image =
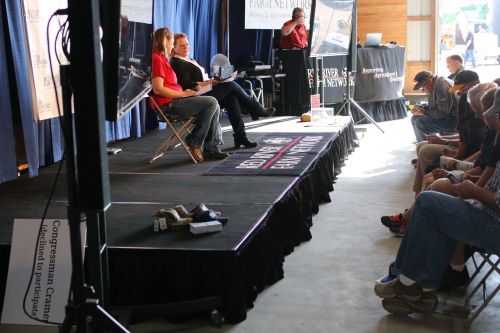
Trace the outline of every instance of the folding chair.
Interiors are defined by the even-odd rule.
[[[482,288],[483,293],[482,297],[483,301],[481,305],[471,311],[468,316],[465,326],[469,328],[473,321],[491,301],[500,290],[500,281],[488,295],[486,290],[488,278],[495,272],[500,276],[500,259],[498,256],[478,251],[475,252],[481,257],[482,261],[477,265],[476,260],[472,255],[473,262],[476,269],[469,281],[470,286],[474,280],[481,272],[485,268],[489,267],[487,271],[480,280],[465,297],[464,303],[467,308],[471,308],[470,303],[471,299],[480,288]]]
[[[153,97],[153,93],[152,90],[149,94],[149,98],[156,114],[160,122],[166,123],[167,127],[174,133],[159,146],[149,162],[152,163],[157,159],[163,156],[165,152],[173,149],[179,145],[182,145],[184,149],[196,165],[197,162],[190,150],[184,139],[187,134],[191,133],[191,130],[196,120],[196,117],[184,117],[165,113],[157,103]],[[178,127],[174,127],[174,123],[179,123]]]

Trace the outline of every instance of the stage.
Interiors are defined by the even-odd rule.
[[[225,161],[206,161],[195,165],[179,147],[151,164],[147,163],[157,146],[170,134],[166,131],[154,131],[139,139],[117,142],[111,146],[122,148],[123,152],[109,157],[110,185],[112,204],[106,213],[110,268],[110,297],[113,308],[192,301],[207,299],[214,301],[229,323],[241,322],[260,291],[282,278],[284,257],[302,242],[311,239],[312,216],[318,211],[320,203],[330,201],[329,193],[345,158],[354,148],[357,140],[351,118],[338,116],[333,124],[298,123],[295,117],[277,117],[247,124],[248,136],[252,139],[266,138],[265,133],[273,133],[277,139],[288,134],[298,142],[310,138],[323,138],[314,149],[301,155],[312,157],[299,171],[275,174],[264,171],[253,174],[225,174],[232,171],[216,171]],[[58,166],[52,166],[42,170],[39,176],[31,179],[24,177],[16,181],[0,185],[0,266],[0,292],[3,304],[13,222],[14,218],[40,218]],[[186,230],[157,233],[153,231],[153,214],[161,208],[167,208],[181,204],[190,209],[203,202],[210,208],[230,218],[220,233],[193,235]],[[66,217],[66,190],[65,177],[61,177],[47,215],[50,219]],[[241,150],[227,150],[234,154],[227,160],[249,159],[257,152]],[[286,148],[265,164],[279,163],[279,157],[295,149],[287,141]],[[232,146],[232,131],[223,132],[225,144],[223,148]]]

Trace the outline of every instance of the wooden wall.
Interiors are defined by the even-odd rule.
[[[362,43],[364,44],[367,33],[382,32],[382,43],[388,43],[394,39],[400,45],[406,45],[407,33],[407,0],[357,0],[357,33]]]
[[[408,16],[408,2],[414,0],[357,0],[357,34],[364,45],[366,33],[375,32],[383,32],[382,43],[388,43],[393,40],[398,44],[407,47],[409,43],[408,28],[409,22],[420,21],[434,21],[434,13],[429,16]],[[403,91],[406,93],[414,93],[413,89],[413,78],[418,71],[425,70],[433,70],[434,45],[433,44],[434,26],[432,26],[431,35],[427,38],[431,40],[431,53],[429,58],[424,61],[406,61],[405,66],[405,83]],[[434,0],[430,1],[434,4]]]

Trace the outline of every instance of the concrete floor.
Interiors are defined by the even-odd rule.
[[[409,161],[415,157],[412,130],[408,119],[378,124],[387,131],[383,135],[372,125],[362,126],[367,128],[360,146],[349,158],[331,194],[332,202],[321,206],[312,228],[313,239],[297,248],[286,259],[284,266],[285,278],[261,293],[255,303],[255,308],[248,310],[248,319],[237,325],[225,325],[218,327],[209,320],[202,318],[173,324],[161,319],[134,325],[129,328],[134,332],[146,333],[175,332],[193,333],[204,332],[257,332],[289,333],[298,332],[466,332],[463,319],[438,314],[401,317],[387,314],[373,292],[374,280],[386,273],[388,263],[392,261],[401,240],[391,236],[379,221],[381,215],[393,214],[408,206],[413,201],[411,186],[414,170]],[[468,332],[500,332],[500,317],[494,316],[500,311],[500,295],[476,320]],[[0,325],[0,333],[11,332],[54,332],[54,329]]]

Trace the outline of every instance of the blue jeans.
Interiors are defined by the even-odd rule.
[[[458,242],[484,249],[488,253],[500,254],[500,222],[485,211],[461,199],[437,192],[427,191],[421,193],[417,198],[408,224],[408,228],[399,248],[395,266],[406,276],[421,283],[424,287],[436,290],[439,286],[442,278],[451,260]]]
[[[426,135],[431,133],[444,132],[455,132],[457,124],[457,118],[454,116],[449,116],[445,118],[441,119],[435,119],[431,117],[424,115],[412,115],[411,122],[413,127],[417,142],[424,141],[426,140]]]
[[[208,96],[192,96],[194,97],[179,98],[174,100],[170,103],[162,107],[165,112],[169,114],[187,117],[195,117],[197,118],[194,129],[192,131],[185,139],[186,143],[192,147],[203,147],[205,152],[213,152],[217,150],[218,139],[217,138],[217,129],[219,125],[219,117],[220,109],[217,101],[215,98]]]
[[[474,50],[468,49],[466,49],[464,55],[464,66],[470,57],[473,67],[476,67],[476,62],[474,54]]]

